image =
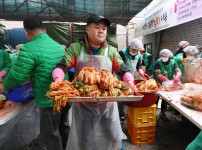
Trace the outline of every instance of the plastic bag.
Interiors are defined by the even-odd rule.
[[[33,139],[34,139],[39,136],[40,130],[40,119],[39,115],[40,113],[38,108],[36,107],[35,102],[36,101],[30,101],[29,103],[25,104],[23,104],[22,108],[18,110],[12,118],[8,121],[1,125],[0,126],[0,133],[1,131],[0,138],[1,143],[0,145],[0,149],[3,150],[16,150],[21,148],[22,147],[31,143]]]
[[[202,111],[202,94],[201,96],[202,90],[202,85],[198,84],[190,83],[186,83],[184,86],[184,92],[180,99],[181,103],[193,109],[200,111]]]
[[[27,84],[23,84],[18,87],[10,92],[11,93],[3,93],[6,97],[8,99],[11,101],[19,103],[25,102],[29,102],[29,101],[34,99],[34,95],[32,87],[30,83],[25,83]]]
[[[178,84],[174,84],[173,81],[174,80],[170,80],[162,82],[162,90],[167,91],[173,91],[182,90],[183,89],[183,85],[180,81]]]
[[[201,77],[202,71],[202,66],[199,62],[200,59],[194,59],[186,61],[185,68],[185,82],[188,83],[193,83],[202,84],[202,75]]]

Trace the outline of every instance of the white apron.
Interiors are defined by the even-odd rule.
[[[126,136],[123,133],[121,128],[118,110],[117,103],[115,102],[98,102],[94,103],[73,103],[72,108],[72,123],[69,136],[67,145],[66,150],[116,150],[121,148],[121,142],[124,137],[125,140]],[[76,66],[76,76],[83,67],[94,67],[98,69],[103,69],[107,70],[111,72],[112,70],[112,63],[108,56],[108,47],[104,55],[92,55],[84,54],[84,49],[82,46],[80,55],[77,59]]]
[[[141,77],[138,72],[136,68],[137,67],[138,59],[140,58],[132,60],[129,59],[125,62],[126,66],[130,68],[131,70],[131,72],[133,76],[136,80],[145,80],[145,78]]]

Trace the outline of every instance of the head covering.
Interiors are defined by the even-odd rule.
[[[133,49],[138,50],[143,50],[144,49],[143,44],[139,39],[133,39],[129,42],[129,46]]]
[[[188,54],[195,54],[199,52],[196,46],[189,46],[185,48],[184,47],[183,51]]]
[[[96,14],[93,14],[89,16],[87,20],[87,25],[89,25],[91,23],[97,23],[101,21],[104,21],[106,25],[106,26],[110,26],[111,22],[106,18],[102,16],[100,16]]]
[[[184,48],[190,45],[189,44],[187,41],[181,41],[179,44],[180,49],[181,48]]]
[[[168,49],[164,49],[160,51],[160,56],[165,55],[163,56],[171,57],[169,58],[173,57],[173,53]]]

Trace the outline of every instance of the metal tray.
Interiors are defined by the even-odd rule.
[[[141,94],[137,94],[139,95],[130,96],[120,97],[95,97],[97,98],[89,97],[76,97],[68,98],[68,102],[128,102],[139,101],[145,96]]]

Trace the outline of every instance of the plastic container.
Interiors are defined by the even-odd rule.
[[[139,127],[151,126],[155,126],[156,124],[156,104],[153,104],[153,105],[149,107],[137,108],[132,107],[128,107],[128,112],[127,114],[129,119],[130,119],[132,126]]]
[[[28,102],[34,99],[34,95],[33,90],[30,83],[26,83],[26,84],[21,85],[15,89],[13,90],[9,93],[3,93],[7,99],[9,99],[11,101],[18,103]]]
[[[131,124],[131,121],[128,117],[127,120],[127,128],[131,141],[132,144],[137,145],[150,144],[155,142],[155,136],[156,126],[152,126],[140,127],[136,127]]]
[[[139,92],[139,93],[144,95],[145,96],[141,99],[143,100],[131,102],[124,102],[123,104],[128,106],[135,107],[148,107],[156,103],[157,98],[158,96],[157,92],[161,89],[161,85],[158,83],[157,82],[158,88],[159,89],[155,90],[146,92]],[[144,80],[135,80],[136,81],[134,81],[136,85],[138,83]]]

